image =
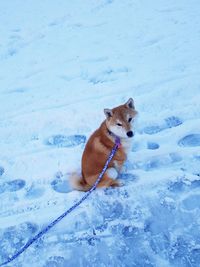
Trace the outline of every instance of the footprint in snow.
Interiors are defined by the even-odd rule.
[[[64,180],[55,180],[51,182],[51,186],[53,190],[59,193],[67,193],[72,191],[72,189],[71,189],[69,184],[68,181]]]
[[[102,214],[105,221],[112,221],[114,219],[119,219],[122,215],[124,210],[124,206],[120,202],[116,200],[111,205],[111,203],[106,201],[99,203],[97,203],[100,214]],[[109,189],[108,192],[110,191]]]
[[[146,148],[149,150],[154,150],[159,149],[160,145],[158,143],[152,142],[147,142],[145,149]],[[134,142],[132,146],[131,152],[132,150],[132,152],[136,152],[142,149],[144,149],[144,147],[145,146],[141,145],[142,144],[138,142]]]
[[[179,181],[169,183],[168,190],[164,189],[164,191],[160,194],[161,198],[157,198],[159,199],[149,206],[149,215],[144,223],[144,231],[148,233],[149,237],[149,244],[153,252],[160,255],[163,253],[169,253],[170,261],[172,262],[172,266],[189,266],[187,259],[189,258],[193,264],[191,266],[199,266],[199,261],[200,257],[196,258],[199,252],[199,247],[196,251],[192,249],[191,242],[197,245],[199,236],[199,230],[197,220],[200,208],[200,180],[189,181],[180,179]],[[171,240],[171,236],[176,236],[175,240]]]
[[[69,183],[67,179],[66,180],[66,176],[65,178],[62,173],[58,172],[55,177],[55,179],[51,182],[51,186],[53,190],[59,193],[67,193],[73,190],[71,189],[73,188],[71,188]]]
[[[25,182],[24,180],[20,179],[15,179],[17,180],[8,181],[10,182],[5,182],[0,185],[0,193],[9,192],[13,192],[18,191],[24,187],[26,183]]]
[[[27,189],[27,192],[25,196],[27,199],[33,199],[38,198],[44,195],[45,189],[40,187],[36,187],[33,183],[33,185],[31,185],[31,187]]]
[[[200,146],[200,134],[190,134],[188,135],[187,135],[181,139],[179,141],[179,143],[178,141],[179,146],[187,147],[191,147]]]
[[[179,181],[173,182],[169,184],[168,190],[174,193],[178,193],[190,190],[200,189],[200,180],[195,180],[189,183],[185,183],[185,182],[181,180]]]
[[[142,169],[146,171],[150,171],[156,169],[165,167],[171,165],[169,164],[174,164],[179,162],[182,161],[182,157],[177,153],[169,153],[169,154],[161,156],[162,155],[156,156],[154,156],[150,158],[146,161],[142,162],[143,161],[133,162],[127,161],[126,165],[129,170],[138,169]]]
[[[63,147],[73,147],[86,142],[86,137],[83,135],[74,135],[70,136],[60,135],[55,135],[53,136],[52,136],[46,140],[45,144],[50,146]]]
[[[175,116],[171,116],[171,117],[166,118],[163,124],[164,125],[154,125],[145,127],[142,132],[146,133],[147,134],[152,135],[162,131],[166,129],[167,129],[171,128],[176,127],[182,124],[182,123],[181,119]]]
[[[2,176],[4,172],[4,169],[1,165],[0,167],[0,176]]]
[[[42,267],[64,267],[69,265],[69,261],[64,258],[65,257],[57,256],[51,256],[46,262],[44,266]]]
[[[185,209],[189,211],[199,208],[197,209],[200,209],[200,194],[193,194],[185,198],[182,202],[182,204],[184,208]]]
[[[133,181],[137,179],[137,176],[133,174],[129,173],[121,173],[119,176],[120,181],[123,183],[123,181],[128,181],[126,180],[130,181]]]
[[[165,128],[171,128],[176,127],[182,124],[182,120],[179,118],[175,116],[172,116],[167,118],[166,117],[165,122],[167,127]]]
[[[29,238],[35,234],[38,230],[38,226],[34,223],[29,222],[25,222],[16,226],[12,226],[2,230],[0,230],[0,241],[1,239],[0,246],[0,250],[2,258],[5,260],[7,259],[9,255],[13,254],[13,250],[18,250],[27,242]]]
[[[155,150],[159,148],[159,144],[152,142],[148,142],[147,144],[147,148],[150,150]]]

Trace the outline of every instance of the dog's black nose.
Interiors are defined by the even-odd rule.
[[[128,131],[127,134],[128,137],[133,137],[133,132],[132,131]]]

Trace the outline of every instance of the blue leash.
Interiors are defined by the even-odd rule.
[[[70,213],[84,201],[96,188],[98,184],[102,178],[108,166],[115,154],[117,150],[120,145],[120,140],[117,136],[115,140],[115,145],[112,149],[110,154],[102,170],[94,184],[89,191],[86,192],[82,198],[78,201],[70,208],[61,215],[47,226],[42,230],[35,236],[31,239],[15,254],[6,261],[0,264],[0,267],[6,265],[11,262],[15,260],[18,257],[30,246],[37,240],[41,237],[46,233],[54,226],[66,216]]]

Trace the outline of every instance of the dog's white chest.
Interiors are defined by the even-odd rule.
[[[122,139],[121,142],[121,144],[123,148],[124,149],[126,154],[129,154],[127,153],[131,150],[132,144],[132,140],[128,139]]]

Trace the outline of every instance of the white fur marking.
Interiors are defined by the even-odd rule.
[[[120,168],[118,163],[115,159],[114,163],[115,169],[119,171],[120,171]]]
[[[127,153],[131,150],[132,146],[132,139],[131,138],[129,139],[125,139],[121,140],[121,144],[124,149],[126,154],[129,154]]]
[[[109,128],[111,132],[112,132],[116,135],[123,138],[127,138],[126,132],[124,128],[123,127],[115,126],[110,126]]]
[[[111,167],[109,168],[108,168],[106,172],[109,177],[113,179],[116,179],[118,175],[118,173],[115,168]]]

